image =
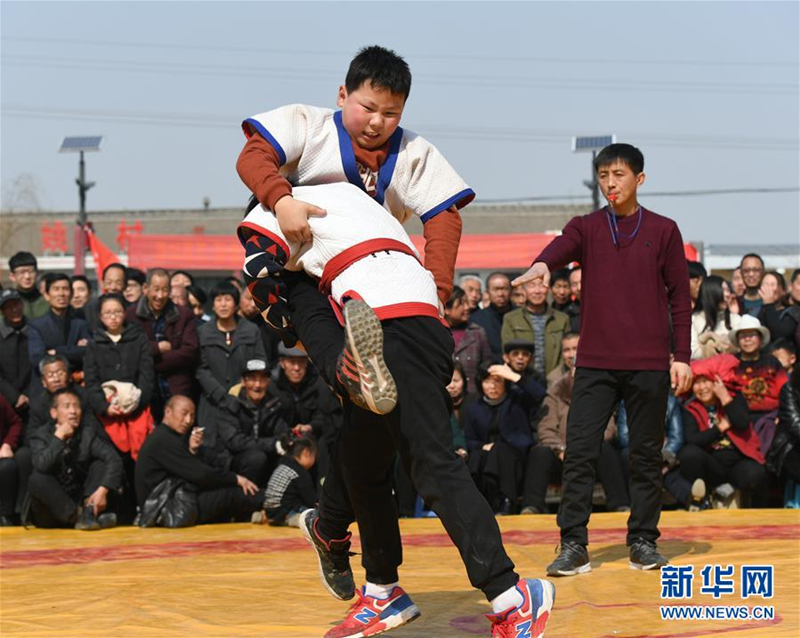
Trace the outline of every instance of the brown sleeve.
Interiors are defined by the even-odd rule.
[[[425,222],[423,229],[423,234],[425,241],[425,267],[433,274],[439,298],[443,304],[447,302],[452,294],[455,266],[462,229],[462,222],[459,212],[454,205]]]
[[[275,203],[281,198],[292,193],[291,185],[280,173],[280,159],[273,146],[258,134],[253,134],[246,143],[237,160],[237,172],[244,183],[257,198],[260,203],[273,211]]]

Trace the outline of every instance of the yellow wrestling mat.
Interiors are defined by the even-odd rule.
[[[0,528],[0,635],[6,636],[63,637],[320,637],[343,616],[349,605],[331,598],[319,583],[316,557],[298,530],[230,523],[179,530],[123,528],[94,532]],[[546,638],[669,638],[711,636],[798,638],[800,634],[800,510],[748,510],[742,511],[666,512],[662,515],[660,548],[675,566],[693,566],[693,599],[662,600],[661,574],[630,570],[624,541],[626,514],[594,514],[590,529],[592,573],[556,580],[557,597]],[[482,615],[491,611],[480,593],[471,589],[457,553],[437,519],[402,520],[405,560],[400,572],[401,582],[423,613],[420,619],[391,633],[398,638],[423,638],[489,636],[489,623]],[[508,550],[523,577],[542,577],[559,539],[554,515],[499,518]],[[745,619],[661,620],[660,605],[773,607],[772,617]],[[741,566],[774,565],[773,597],[752,596],[742,600]],[[733,593],[702,594],[704,565],[733,565]],[[358,556],[353,558],[357,581],[364,579]],[[764,595],[764,580],[755,580],[749,586]]]

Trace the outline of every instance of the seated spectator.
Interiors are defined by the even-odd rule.
[[[522,514],[539,514],[547,512],[545,497],[548,485],[552,483],[560,483],[567,440],[567,419],[573,391],[574,373],[568,372],[548,390],[544,403],[544,415],[538,425],[538,444],[530,449],[527,458]],[[606,495],[606,504],[608,511],[626,511],[630,509],[627,487],[623,474],[619,454],[611,444],[616,430],[613,416],[606,427],[597,468],[597,475],[604,488]]]
[[[728,301],[725,297],[724,287],[726,282],[720,277],[713,275],[704,278],[699,290],[699,295],[695,300],[691,331],[691,359],[706,358],[720,353],[731,352],[735,349],[728,340],[728,335],[731,330],[739,326],[741,319],[739,315],[731,312],[728,307]]]
[[[38,267],[36,258],[29,252],[20,251],[14,254],[9,260],[9,276],[23,302],[24,313],[29,322],[48,313],[50,306],[37,286]]]
[[[178,524],[183,525],[216,522],[228,522],[233,518],[238,519],[263,509],[265,492],[245,477],[204,463],[196,456],[202,444],[203,434],[201,428],[195,428],[188,437],[194,423],[195,411],[194,403],[187,397],[177,395],[170,398],[165,408],[164,419],[143,444],[136,466],[135,479],[137,499],[142,517],[140,524],[144,526],[166,524],[159,511],[153,512],[147,502],[151,496],[164,490],[169,484],[189,486],[190,492],[196,491],[196,503],[191,503],[196,509]]]
[[[767,503],[768,480],[758,439],[751,423],[746,402],[741,394],[732,395],[719,376],[712,380],[704,371],[693,363],[692,368],[694,377],[692,388],[693,396],[687,401],[682,410],[685,444],[679,453],[680,473],[691,483],[701,479],[705,487],[713,489],[724,483],[730,483],[748,497],[751,507],[765,507]]]
[[[689,277],[689,287],[691,299],[696,312],[696,304],[700,295],[700,289],[705,279],[708,275],[706,270],[702,263],[694,261],[687,260],[687,266]]]
[[[127,269],[122,263],[112,263],[105,267],[102,272],[101,287],[103,295],[112,293],[123,294],[127,285]],[[91,299],[83,308],[84,317],[89,326],[90,334],[101,327],[99,312],[99,306],[98,299]]]
[[[155,268],[148,271],[141,299],[126,310],[126,323],[139,324],[148,340],[155,368],[155,382],[150,406],[155,422],[159,422],[163,414],[164,405],[171,395],[192,396],[195,391],[195,370],[199,361],[199,342],[195,322],[190,309],[176,306],[168,298],[169,275],[165,269]]]
[[[763,260],[760,255],[753,253],[749,253],[743,257],[740,266],[743,283],[745,287],[744,293],[738,297],[738,302],[740,314],[748,314],[755,317],[759,316],[763,305],[763,301],[759,293],[763,277],[765,273],[765,269]]]
[[[570,331],[578,333],[580,328],[579,324],[580,314],[580,308],[572,299],[572,295],[569,277],[571,272],[566,268],[553,271],[550,281],[550,290],[553,300],[552,307],[556,310],[563,312],[570,318]]]
[[[211,297],[215,318],[202,326],[198,332],[201,362],[196,375],[202,390],[198,412],[198,424],[204,428],[205,446],[213,450],[217,444],[217,426],[224,411],[235,415],[239,408],[239,400],[228,393],[230,389],[241,382],[246,362],[253,359],[266,360],[266,353],[259,331],[251,322],[239,319],[236,313],[239,301],[239,290],[223,281],[212,289]]]
[[[17,501],[20,469],[15,458],[15,453],[20,443],[22,432],[22,420],[2,394],[0,394],[0,527],[15,525],[15,512]]]
[[[790,480],[800,485],[800,373],[796,372],[791,376],[791,380],[782,387],[780,394],[779,423],[772,443],[766,455],[766,467],[783,481]]]
[[[797,359],[797,348],[793,340],[789,338],[781,338],[772,342],[769,348],[769,353],[779,361],[789,376],[793,373]]]
[[[567,315],[548,306],[547,299],[548,287],[541,281],[534,281],[526,284],[526,306],[507,313],[503,319],[502,340],[505,345],[508,341],[521,339],[535,344],[533,363],[533,369],[544,377],[561,364],[561,339],[564,333],[570,331],[570,320]]]
[[[48,425],[37,430],[31,440],[32,462],[34,470],[29,480],[30,512],[33,523],[39,527],[73,527],[80,530],[92,530],[116,526],[116,514],[107,511],[113,503],[113,495],[121,488],[123,472],[121,460],[113,447],[105,441],[89,423],[82,423],[82,411],[79,396],[71,390],[63,389],[55,392],[50,411],[51,420]]]
[[[176,270],[170,275],[169,280],[170,288],[175,285],[179,285],[185,287],[193,286],[195,284],[193,276],[189,273],[183,270]]]
[[[523,340],[512,340],[504,344],[502,359],[504,363],[510,367],[515,372],[525,377],[530,375],[532,371],[531,364],[535,347],[532,342]],[[541,378],[536,381],[543,385]]]
[[[467,377],[468,393],[474,393],[478,391],[475,380],[479,366],[486,364],[492,359],[491,349],[485,330],[479,325],[472,323],[468,323],[469,311],[464,290],[455,285],[452,295],[444,307],[444,317],[451,330],[455,345],[454,354],[454,359],[460,362],[464,368]]]
[[[570,331],[563,334],[561,340],[561,363],[548,374],[547,379],[547,384],[548,388],[561,379],[564,375],[573,371],[575,364],[580,336],[577,332]]]
[[[510,302],[513,309],[520,308],[524,306],[526,302],[527,294],[526,296],[525,288],[523,284],[518,285],[513,287],[510,298]]]
[[[280,464],[272,475],[267,486],[264,508],[269,525],[299,527],[299,518],[303,512],[316,506],[317,495],[310,471],[316,461],[317,446],[313,437],[293,438]]]
[[[529,378],[521,385],[522,377],[505,365],[481,366],[477,377],[482,396],[465,407],[466,415],[464,431],[469,453],[469,468],[479,488],[496,512],[503,514],[516,514],[520,483],[524,474],[526,454],[534,442],[528,416],[535,411],[541,403],[546,393],[545,389],[534,380]]]
[[[85,275],[74,275],[69,279],[71,280],[72,296],[70,304],[74,310],[81,310],[91,299],[92,288],[91,283]],[[81,312],[77,315],[85,319]]]
[[[459,285],[465,292],[465,296],[469,309],[471,315],[480,310],[483,296],[483,285],[481,279],[476,275],[468,274],[462,276],[459,281]]]
[[[764,275],[760,289],[760,294],[764,304],[759,315],[760,322],[768,329],[773,340],[785,338],[794,340],[795,334],[800,323],[800,306],[789,303],[790,297],[786,292],[786,286],[784,276],[775,271],[769,271]]]
[[[251,323],[259,330],[267,356],[267,360],[271,367],[278,358],[278,347],[281,341],[276,331],[268,326],[266,322],[262,317],[248,288],[244,287],[241,293],[240,298],[238,311],[239,315]]]
[[[39,375],[42,387],[40,396],[32,404],[27,425],[24,432],[23,443],[27,443],[33,433],[37,428],[47,424],[50,419],[50,406],[55,393],[59,390],[67,388],[77,393],[81,399],[83,413],[85,418],[89,415],[91,409],[85,396],[84,388],[79,385],[74,385],[73,380],[69,372],[69,365],[67,359],[61,355],[46,355],[39,363]]]
[[[187,293],[187,299],[190,307],[195,318],[196,327],[198,328],[204,323],[210,320],[212,317],[205,312],[205,305],[207,301],[207,296],[204,290],[198,286],[191,285],[186,287]]]
[[[279,459],[286,451],[284,446],[289,437],[290,427],[284,418],[285,408],[280,399],[271,393],[271,381],[265,359],[252,359],[247,361],[241,376],[241,388],[233,396],[236,405],[233,410],[220,410],[218,428],[219,445],[216,451],[214,463],[244,476],[260,487],[265,487],[271,473],[275,468]],[[311,433],[311,425],[296,426],[298,435],[307,435]]]
[[[146,282],[146,276],[144,272],[137,268],[130,267],[126,269],[126,285],[123,294],[127,305],[133,305],[139,302],[143,294],[143,287]]]
[[[2,315],[0,322],[0,395],[4,396],[10,406],[20,414],[27,416],[29,408],[29,388],[31,381],[31,364],[29,356],[28,333],[28,323],[24,314],[24,307],[18,291],[11,289],[0,292],[0,311]]]
[[[48,279],[45,296],[50,306],[50,312],[32,321],[29,327],[29,353],[30,361],[36,379],[31,382],[32,391],[39,392],[38,366],[43,357],[48,354],[62,354],[68,361],[72,372],[82,370],[84,357],[89,336],[89,329],[86,321],[75,316],[75,311],[70,307],[71,291],[71,283],[67,275],[58,273]]]
[[[493,356],[498,357],[502,356],[502,339],[501,334],[504,315],[513,308],[510,303],[511,284],[508,276],[503,273],[496,272],[489,275],[487,279],[487,291],[489,299],[489,305],[478,311],[470,310],[469,322],[481,326],[486,333]],[[465,290],[465,299],[469,300]]]

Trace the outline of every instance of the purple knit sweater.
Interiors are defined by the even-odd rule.
[[[576,261],[582,265],[580,330],[581,336],[577,358],[577,366],[618,370],[668,370],[670,350],[670,314],[672,320],[675,360],[689,364],[690,346],[691,304],[688,283],[688,272],[681,233],[674,221],[642,208],[641,226],[633,239],[620,237],[617,248],[613,242],[608,218],[605,208],[571,220],[565,227],[562,235],[554,239],[534,261],[544,262],[551,271]],[[630,235],[636,230],[638,214],[617,219],[620,235]]]

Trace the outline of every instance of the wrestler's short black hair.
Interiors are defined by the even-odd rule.
[[[376,45],[362,48],[351,62],[345,80],[345,87],[348,93],[355,91],[366,82],[370,83],[372,87],[385,89],[396,95],[401,95],[407,100],[411,86],[411,73],[408,65],[403,58],[391,50]]]

